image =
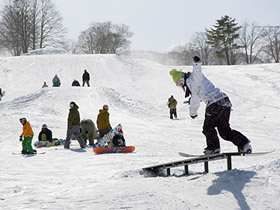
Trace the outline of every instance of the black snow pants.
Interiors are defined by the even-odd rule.
[[[231,109],[231,104],[228,98],[225,98],[212,104],[206,108],[205,118],[203,128],[203,133],[206,137],[207,149],[211,150],[215,149],[220,148],[220,144],[216,129],[216,127],[218,131],[220,136],[225,140],[230,141],[240,149],[243,149],[243,147],[246,143],[251,142],[247,139],[248,138],[238,131],[234,130],[231,129],[230,126],[229,122]]]

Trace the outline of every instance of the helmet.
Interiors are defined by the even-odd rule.
[[[22,122],[22,121],[27,122],[26,118],[20,118],[19,121]]]

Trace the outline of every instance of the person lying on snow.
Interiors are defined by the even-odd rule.
[[[22,141],[22,149],[21,153],[24,154],[35,154],[38,152],[32,148],[32,145],[31,145],[34,134],[34,133],[29,122],[25,119],[27,118],[20,118],[20,122],[23,126],[23,131],[21,135],[19,140]]]
[[[41,141],[47,141],[52,142],[52,131],[48,129],[47,125],[45,124],[42,125],[42,130],[40,132],[38,136],[38,140]]]
[[[177,86],[182,87],[185,92],[185,97],[191,95],[189,111],[190,116],[193,120],[198,116],[197,111],[199,107],[201,101],[204,101],[206,105],[206,109],[204,122],[203,129],[203,133],[206,137],[207,146],[204,151],[205,155],[220,153],[220,143],[217,134],[216,128],[223,139],[231,142],[238,147],[239,152],[252,153],[252,148],[248,139],[248,138],[238,131],[231,129],[229,123],[231,108],[232,105],[230,101],[228,96],[213,85],[205,76],[202,72],[200,57],[194,55],[193,60],[193,69],[192,73],[188,72],[187,73],[180,71],[174,69],[169,72]]]

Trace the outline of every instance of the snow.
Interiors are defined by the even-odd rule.
[[[187,104],[183,104],[185,94],[174,84],[168,72],[173,68],[180,68],[186,71],[191,71],[191,66],[163,66],[150,61],[112,55],[66,55],[51,55],[11,57],[0,57],[0,87],[7,92],[0,103],[1,118],[0,123],[1,134],[0,139],[0,206],[1,210],[8,209],[168,209],[244,209],[280,209],[280,203],[280,143],[279,139],[280,97],[280,64],[271,64],[236,66],[203,66],[204,73],[211,81],[229,96],[233,104],[231,119],[232,128],[239,130],[250,139],[255,152],[276,150],[264,156],[232,157],[233,170],[227,172],[225,160],[214,161],[209,163],[210,174],[203,174],[203,163],[189,166],[190,175],[185,177],[183,167],[171,169],[172,176],[167,177],[165,172],[160,176],[156,177],[142,171],[142,167],[184,159],[177,152],[200,154],[205,146],[205,139],[202,132],[205,105],[201,103],[199,117],[194,120],[189,117]],[[38,151],[47,153],[27,157],[11,154],[21,151],[21,144],[18,140],[22,127],[18,119],[25,116],[30,122],[35,133],[33,141],[37,140],[42,124],[46,123],[53,132],[54,137],[65,139],[69,104],[72,100],[78,104],[81,118],[91,118],[95,123],[99,109],[105,104],[109,105],[110,119],[112,126],[122,123],[127,145],[135,145],[136,151],[130,154],[117,154],[95,155],[90,147],[81,151],[77,141],[72,141],[71,150],[65,150],[61,147],[39,148]],[[172,94],[178,101],[178,120],[170,120],[166,101]],[[80,81],[85,68],[91,75],[90,87],[70,87],[74,78]],[[221,151],[236,151],[235,145],[221,139]],[[63,83],[60,88],[51,88],[51,81],[56,73]],[[48,88],[42,88],[43,82],[47,82]]]

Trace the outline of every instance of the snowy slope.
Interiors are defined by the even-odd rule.
[[[226,164],[224,160],[210,162],[210,174],[202,174],[203,164],[189,166],[192,176],[184,176],[183,167],[171,170],[173,176],[150,177],[140,168],[155,164],[183,159],[177,153],[184,152],[200,154],[205,146],[205,139],[201,132],[205,105],[201,104],[198,119],[192,120],[188,114],[188,105],[184,105],[184,92],[175,86],[169,74],[170,69],[175,67],[164,66],[145,60],[137,60],[109,55],[45,55],[43,56],[31,56],[0,58],[0,87],[7,92],[0,104],[1,119],[0,124],[1,133],[0,138],[0,209],[212,209],[279,209],[280,184],[280,143],[279,139],[280,97],[280,64],[241,66],[215,66],[203,67],[203,71],[212,82],[228,94],[233,104],[233,111],[231,117],[231,126],[245,134],[252,141],[253,151],[264,151],[275,150],[275,152],[264,156],[244,157],[233,157],[233,171],[226,171]],[[28,157],[12,155],[13,151],[21,152],[21,144],[18,140],[22,127],[18,119],[25,116],[30,122],[35,133],[34,141],[37,137],[43,123],[47,123],[56,138],[65,138],[69,103],[74,101],[78,104],[81,118],[90,118],[95,121],[99,110],[103,104],[108,104],[112,126],[122,123],[127,145],[136,145],[136,151],[131,154],[119,154],[95,155],[89,147],[82,153],[77,142],[73,141],[71,145],[72,150],[65,150],[61,147],[37,149],[47,154]],[[170,121],[166,103],[171,94],[178,100],[178,120]],[[74,78],[80,81],[84,68],[91,74],[91,87],[70,87]],[[49,86],[55,73],[59,76],[62,82],[61,88],[40,89],[45,80]],[[222,151],[236,151],[235,147],[229,142],[221,140]],[[190,66],[182,66],[183,71],[192,71]]]

